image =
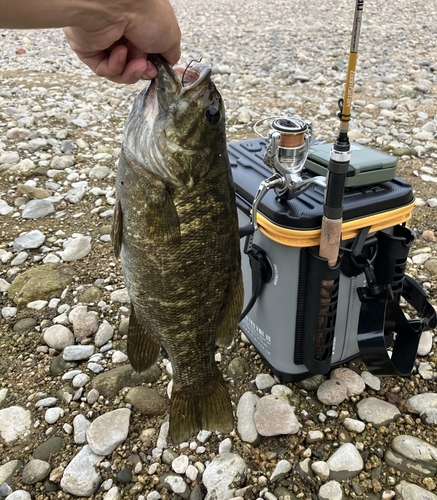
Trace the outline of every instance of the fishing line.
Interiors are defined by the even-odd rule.
[[[200,63],[202,61],[202,57],[199,58],[201,59],[193,59],[189,62],[182,75],[182,79],[181,80],[183,88],[184,86],[184,80],[185,74],[191,65],[192,63],[197,62],[195,63]]]

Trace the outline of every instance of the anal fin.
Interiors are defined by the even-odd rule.
[[[146,329],[137,319],[134,307],[132,304],[129,324],[127,346],[127,354],[130,362],[135,371],[140,373],[146,371],[155,363],[158,358],[160,350],[160,342],[153,336]]]
[[[174,445],[187,440],[200,430],[231,432],[234,427],[234,417],[230,397],[224,380],[221,373],[217,368],[217,375],[212,382],[203,388],[201,393],[196,393],[191,387],[183,388],[174,387],[171,398],[169,426],[169,432]]]

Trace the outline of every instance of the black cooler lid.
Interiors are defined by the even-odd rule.
[[[242,141],[228,143],[228,151],[237,197],[237,207],[248,215],[251,209],[254,198],[262,181],[272,175],[271,170],[265,165],[263,158],[267,144],[264,139],[251,139]],[[392,210],[412,203],[414,197],[411,185],[403,179],[396,177],[392,180],[375,185],[349,188],[345,189],[343,204],[343,221],[345,222]],[[313,183],[309,189],[294,199],[288,201],[279,199],[274,190],[270,190],[261,201],[258,209],[261,214],[275,224],[289,229],[320,229],[323,214],[324,188]],[[302,178],[315,177],[314,173],[304,169],[302,173]]]

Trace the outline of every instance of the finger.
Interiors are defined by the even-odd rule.
[[[132,61],[129,61],[124,70],[121,74],[112,76],[106,76],[107,79],[116,83],[132,84],[137,82],[141,79],[152,79],[156,76],[157,72],[156,68],[148,61],[147,61],[142,58],[140,59],[136,59]]]
[[[177,44],[170,49],[160,54],[168,61],[170,65],[172,65],[176,64],[179,60],[181,56],[181,49],[180,44]]]

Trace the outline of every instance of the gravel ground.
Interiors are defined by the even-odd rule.
[[[131,373],[125,354],[129,309],[119,264],[113,257],[109,236],[114,201],[114,179],[125,120],[140,84],[121,87],[93,76],[71,53],[60,31],[5,31],[0,31],[0,273],[0,499],[128,498],[253,499],[413,499],[437,500],[437,442],[435,434],[437,395],[434,331],[424,334],[412,376],[374,379],[358,359],[327,377],[316,377],[298,384],[280,384],[245,338],[237,335],[233,346],[217,351],[217,361],[226,377],[237,416],[236,430],[228,435],[203,432],[176,448],[167,437],[168,390],[172,368],[163,356],[156,367],[141,377]],[[195,58],[212,65],[215,81],[226,102],[228,141],[254,137],[253,124],[261,117],[286,114],[313,121],[315,138],[330,141],[337,135],[337,101],[343,95],[354,1],[296,2],[223,1],[206,6],[198,0],[174,0],[183,33],[183,65]],[[437,257],[436,253],[437,111],[437,5],[423,0],[388,2],[365,1],[350,138],[399,157],[398,174],[412,184],[417,200],[409,226],[417,233],[408,264],[408,272],[420,282],[436,305]],[[326,394],[327,383],[340,388],[340,392]]]

